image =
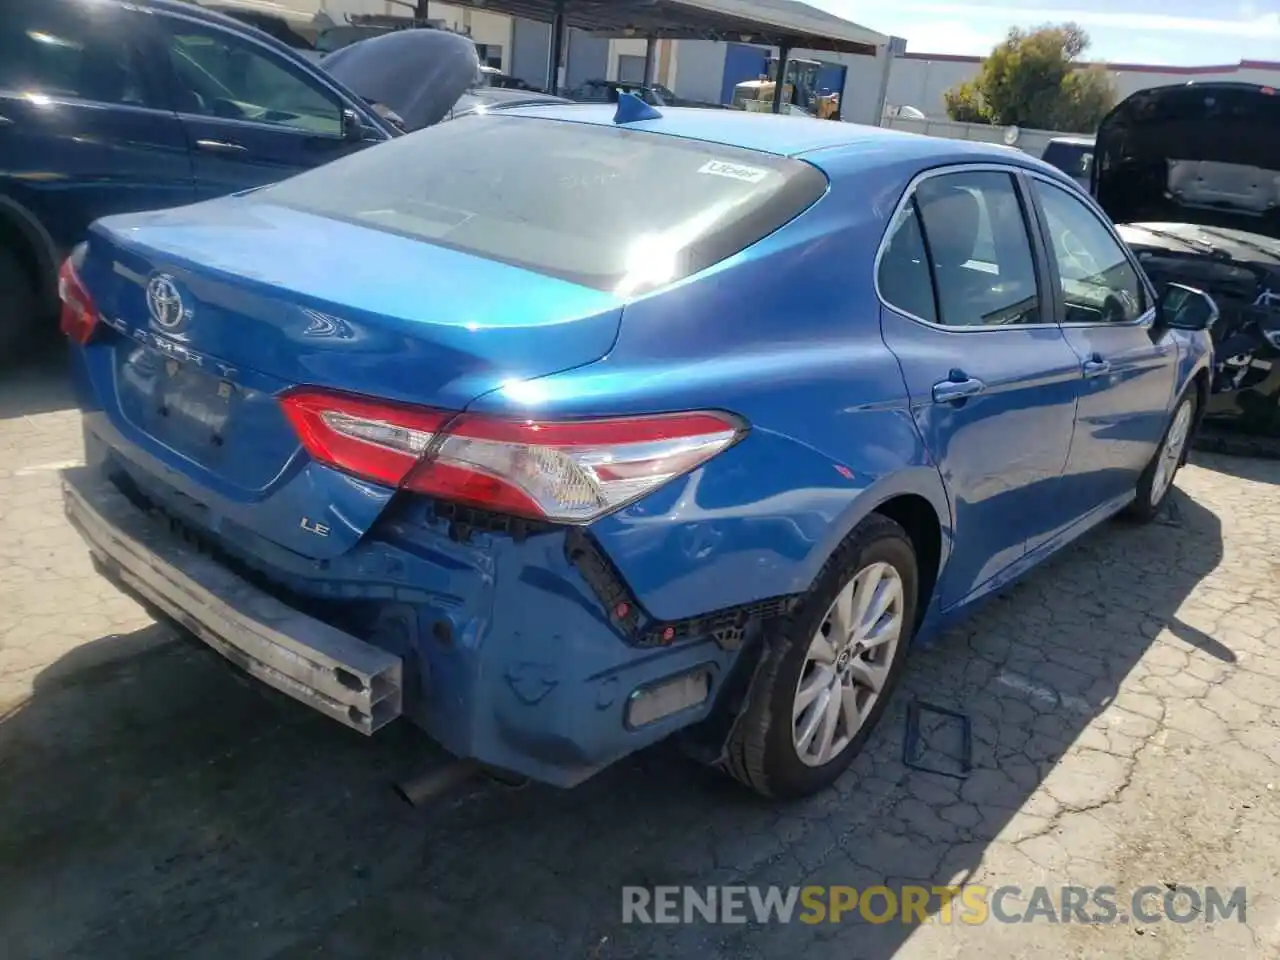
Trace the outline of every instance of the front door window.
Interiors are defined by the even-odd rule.
[[[1126,323],[1135,321],[1147,311],[1148,300],[1144,285],[1121,245],[1095,213],[1080,199],[1071,195],[1067,189],[1036,179],[1033,188],[1044,215],[1059,279],[1067,323]]]
[[[341,137],[343,105],[335,96],[312,83],[267,49],[228,32],[211,30],[181,20],[168,25],[168,55],[178,87],[178,111],[184,114],[264,124],[314,135]]]

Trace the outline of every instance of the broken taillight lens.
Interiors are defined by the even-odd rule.
[[[728,414],[710,411],[554,422],[503,419],[471,414],[460,415],[303,388],[284,395],[281,403],[312,458],[356,476],[445,500],[498,512],[555,522],[584,523],[596,519],[690,471],[730,446],[742,434],[742,423]]]
[[[61,303],[60,314],[60,331],[73,342],[82,345],[87,344],[93,337],[98,321],[98,314],[95,304],[80,280],[70,256],[61,265],[58,278],[58,292]]]

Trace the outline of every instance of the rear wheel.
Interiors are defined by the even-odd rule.
[[[28,338],[36,327],[39,316],[39,303],[33,279],[20,258],[10,249],[0,248],[0,365],[10,358],[12,351]]]
[[[1149,522],[1159,515],[1172,490],[1175,476],[1185,459],[1196,413],[1197,396],[1193,386],[1185,392],[1178,402],[1160,445],[1138,482],[1135,499],[1126,512],[1127,516],[1138,522]]]
[[[857,527],[831,558],[803,602],[766,644],[761,665],[730,738],[727,767],[732,776],[766,797],[793,798],[814,793],[835,781],[860,751],[886,707],[905,660],[906,649],[914,628],[918,586],[917,560],[906,531],[889,519],[875,514]]]

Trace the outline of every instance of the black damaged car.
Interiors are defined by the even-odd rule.
[[[1280,456],[1280,97],[1273,88],[1244,83],[1210,81],[1142,90],[1125,99],[1102,121],[1097,134],[1091,184],[1094,196],[1114,221],[1158,287],[1174,281],[1206,291],[1217,301],[1221,314],[1214,331],[1217,371],[1198,446],[1246,454]]]

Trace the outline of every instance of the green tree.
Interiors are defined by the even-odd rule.
[[[1014,27],[984,61],[977,77],[949,89],[944,95],[948,116],[954,120],[1086,133],[1091,133],[1116,101],[1114,86],[1104,68],[1086,65],[1079,59],[1090,43],[1085,30],[1072,23],[1024,31]]]
[[[944,100],[948,117],[956,121],[970,123],[992,123],[989,112],[976,83],[972,81],[964,81],[944,92]]]

